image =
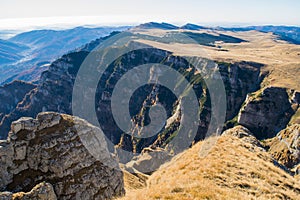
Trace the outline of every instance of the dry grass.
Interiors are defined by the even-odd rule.
[[[199,158],[199,152],[204,142],[198,143],[192,148],[176,157],[170,162],[164,165],[150,177],[147,188],[127,191],[127,196],[121,199],[137,199],[141,200],[156,199],[176,199],[180,200],[205,199],[299,199],[300,191],[300,182],[281,169],[274,165],[270,156],[259,148],[250,143],[241,140],[233,136],[227,135],[218,138],[217,143],[205,158]]]
[[[148,180],[148,176],[143,174],[132,174],[128,172],[125,170],[123,170],[124,178],[124,183],[126,191],[130,191],[132,190],[144,188],[146,185],[146,181]]]
[[[300,108],[298,108],[294,115],[292,117],[289,123],[289,125],[296,124],[300,124]]]
[[[264,86],[276,86],[299,90],[300,92],[300,83],[299,79],[300,75],[300,45],[288,44],[287,42],[280,40],[276,36],[271,33],[263,33],[255,31],[236,32],[222,31],[216,31],[213,33],[220,33],[229,35],[243,39],[249,42],[236,43],[234,44],[227,43],[221,44],[222,48],[227,51],[221,51],[218,48],[198,45],[194,44],[181,44],[175,43],[171,44],[167,44],[146,40],[139,40],[139,41],[152,46],[170,51],[177,55],[186,56],[198,56],[205,57],[216,60],[229,62],[250,61],[264,64],[265,66],[262,70],[270,73],[263,83]],[[155,35],[162,35],[167,32],[163,30],[149,30],[141,32],[144,34]],[[211,34],[211,31],[192,31],[195,32],[207,32]],[[136,30],[135,32],[140,32]]]

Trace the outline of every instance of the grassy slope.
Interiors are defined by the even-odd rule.
[[[193,147],[173,159],[171,162],[167,163],[150,177],[147,188],[135,190],[127,190],[127,195],[122,199],[178,199],[182,200],[187,199],[297,199],[300,194],[300,185],[299,181],[278,167],[275,166],[270,155],[254,144],[258,142],[254,137],[245,137],[241,139],[228,133],[219,137],[216,144],[205,158],[200,158],[199,153],[204,142],[200,142]],[[237,127],[232,130],[236,132],[241,132],[240,127]]]
[[[187,56],[201,56],[220,61],[232,62],[245,61],[250,61],[264,64],[266,66],[261,70],[268,72],[269,76],[263,81],[263,86],[275,86],[293,89],[300,91],[300,83],[299,79],[300,75],[300,45],[290,44],[282,40],[271,33],[263,33],[255,31],[236,32],[224,31],[211,31],[192,31],[196,33],[223,34],[242,39],[249,42],[235,43],[219,43],[218,45],[220,48],[204,46],[193,44],[178,44],[180,43],[167,44],[145,40],[139,40],[142,42],[153,46],[159,48],[171,51],[178,55]],[[159,36],[166,34],[163,30],[154,29],[142,32],[144,34]]]

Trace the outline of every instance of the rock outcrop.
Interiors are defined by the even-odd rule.
[[[248,128],[252,132],[254,133],[257,138],[261,139],[274,137],[278,132],[286,127],[295,111],[293,110],[291,100],[285,88],[271,87],[267,87],[260,93],[258,92],[248,95],[244,106],[242,107],[238,116],[238,123]]]
[[[290,169],[296,168],[298,167],[296,166],[300,164],[300,127],[299,123],[294,125],[290,126],[283,130],[278,133],[276,137],[272,138],[268,143],[269,151],[274,158],[280,163]]]
[[[39,114],[36,119],[30,118],[23,118],[12,123],[12,127],[7,140],[0,143],[0,187],[1,191],[20,192],[28,192],[35,186],[44,181],[52,184],[58,199],[110,199],[114,196],[124,194],[123,175],[115,159],[113,159],[107,148],[105,138],[98,129],[85,121],[79,118],[67,115],[49,112]],[[93,152],[89,151],[85,145],[89,145],[93,146]]]

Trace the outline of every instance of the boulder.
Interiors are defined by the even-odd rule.
[[[119,167],[117,162],[111,155],[108,150],[104,135],[100,129],[77,117],[51,112],[37,114],[37,119],[27,118],[23,118],[12,123],[11,129],[7,141],[0,141],[0,191],[21,192],[29,192],[33,187],[42,182],[45,181],[53,185],[54,191],[58,199],[108,199],[124,194],[123,174]]]

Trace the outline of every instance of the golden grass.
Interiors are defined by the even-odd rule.
[[[151,176],[148,182],[148,186],[144,189],[132,190],[127,191],[127,195],[121,199],[137,199],[141,200],[156,199],[176,199],[181,200],[204,199],[299,199],[300,193],[300,186],[299,181],[284,171],[273,164],[270,155],[259,148],[249,143],[230,135],[218,137],[217,143],[205,158],[199,158],[199,152],[204,142],[200,142],[190,149],[176,157],[170,162],[163,166]]]
[[[143,174],[132,174],[128,172],[125,170],[123,170],[124,179],[124,183],[126,191],[128,191],[143,188],[146,186],[146,181],[148,180],[148,176]]]
[[[141,42],[152,46],[158,48],[174,52],[175,55],[188,56],[199,56],[220,61],[231,62],[250,61],[264,64],[262,71],[268,72],[270,73],[263,83],[264,86],[275,86],[293,89],[300,91],[300,83],[299,79],[300,75],[300,45],[288,44],[287,42],[277,39],[279,38],[271,33],[265,33],[254,31],[237,32],[223,31],[214,31],[214,33],[220,33],[229,35],[249,41],[250,42],[234,43],[236,44],[227,43],[221,44],[223,51],[215,47],[202,46],[197,44],[177,44],[179,43],[166,44],[158,42],[146,40],[138,40]],[[171,31],[159,30],[148,30],[142,32],[143,34],[154,35],[162,35],[165,33]],[[213,31],[192,31],[195,32],[207,32],[211,34]],[[137,29],[132,32],[139,32]]]
[[[292,117],[289,123],[289,125],[296,124],[300,124],[300,108],[298,108],[294,115]]]

